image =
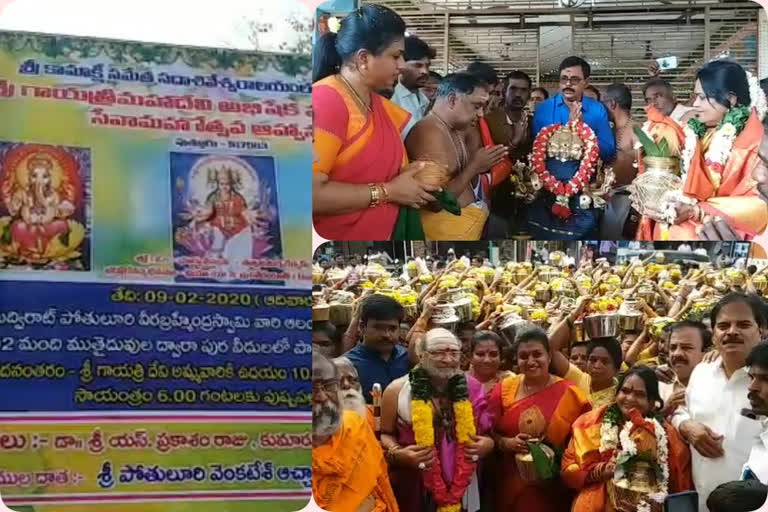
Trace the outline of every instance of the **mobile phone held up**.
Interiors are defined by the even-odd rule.
[[[665,57],[656,59],[658,64],[660,72],[676,69],[678,66],[678,58],[675,56],[669,56]]]

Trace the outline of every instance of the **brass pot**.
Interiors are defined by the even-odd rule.
[[[537,482],[542,480],[530,454],[530,453],[526,454],[516,454],[515,459],[518,472],[524,482]],[[545,455],[551,463],[554,459],[554,451],[548,446],[541,443],[537,443]]]
[[[756,290],[761,291],[765,291],[768,286],[768,280],[765,276],[759,275],[761,276],[756,276],[753,280],[753,284]]]
[[[327,304],[325,305],[314,306],[312,309],[312,318],[313,322],[320,322],[329,321],[330,308]]]
[[[330,304],[328,320],[336,326],[345,326],[350,324],[353,316],[353,305],[349,304]]]
[[[678,158],[670,157],[657,157],[645,156],[643,159],[643,163],[645,167],[645,172],[664,172],[673,174],[680,177],[680,161]]]
[[[583,320],[579,320],[574,322],[574,343],[582,343],[586,341],[585,336],[585,330]]]

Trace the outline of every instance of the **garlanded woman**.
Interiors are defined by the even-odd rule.
[[[656,219],[666,218],[667,223],[654,221],[649,217],[644,217],[639,228],[638,239],[651,240],[685,240],[698,239],[704,224],[713,219],[722,219],[741,237],[749,239],[762,232],[768,224],[768,206],[760,196],[753,175],[754,168],[762,164],[757,153],[765,132],[762,123],[768,109],[765,95],[756,78],[734,62],[726,60],[715,60],[698,71],[695,86],[694,117],[682,128],[673,121],[652,108],[648,109],[649,122],[644,126],[657,142],[665,138],[674,158],[679,156],[683,186],[682,193],[661,208],[646,204],[641,206]]]
[[[634,504],[621,499],[614,503],[609,496],[609,485],[623,486],[622,481],[633,485],[633,457],[643,454],[651,459],[641,461],[653,470],[655,485],[652,493],[669,494],[693,489],[690,451],[676,430],[660,414],[663,407],[658,388],[658,381],[654,371],[647,367],[638,366],[632,368],[620,378],[615,402],[584,414],[573,424],[572,437],[561,463],[561,475],[564,482],[579,493],[574,502],[572,510],[580,512],[601,512],[615,508],[625,512],[650,510],[651,496],[644,497]]]
[[[508,377],[501,381],[492,392],[489,403],[489,410],[496,419],[494,429],[497,444],[503,455],[502,468],[497,474],[497,510],[507,512],[535,510],[539,512],[557,512],[568,508],[571,496],[558,479],[558,455],[565,449],[572,424],[579,416],[592,409],[586,396],[575,384],[548,373],[551,360],[549,340],[545,332],[538,328],[529,328],[517,334],[516,341],[518,365],[522,374]],[[524,467],[534,464],[534,455],[548,453],[545,472],[532,475]]]
[[[440,187],[424,184],[415,178],[418,169],[400,173],[408,161],[401,135],[410,118],[410,114],[375,92],[390,87],[397,81],[403,65],[405,23],[393,10],[381,6],[366,3],[342,19],[338,34],[326,33],[319,39],[313,50],[313,114],[314,118],[313,205],[314,225],[319,235],[332,240],[389,240],[392,236],[401,205],[418,208],[434,199],[430,192],[438,191]]]

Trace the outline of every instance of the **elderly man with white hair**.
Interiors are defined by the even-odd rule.
[[[438,507],[456,505],[468,512],[477,512],[480,508],[480,498],[476,467],[478,462],[494,450],[494,442],[488,434],[492,425],[481,383],[460,370],[461,345],[456,336],[446,329],[439,328],[428,331],[416,344],[420,362],[409,374],[392,382],[384,392],[382,399],[381,442],[390,466],[391,481],[401,512],[434,512]]]
[[[332,360],[339,372],[340,390],[343,410],[357,413],[368,422],[372,429],[375,429],[375,422],[372,409],[366,405],[365,399],[363,394],[358,372],[354,365],[348,358],[342,356]]]
[[[340,373],[335,364],[318,352],[312,353],[313,444],[313,498],[321,508],[335,512],[399,512],[389,480],[386,463],[379,444],[373,432],[363,418],[355,412],[342,409],[342,396],[340,382]]]

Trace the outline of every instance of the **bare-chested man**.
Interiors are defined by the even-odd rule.
[[[632,101],[631,91],[625,84],[615,83],[604,89],[602,96],[602,102],[608,112],[609,118],[612,124],[616,143],[616,158],[613,164],[613,168],[616,179],[611,200],[607,204],[600,226],[601,239],[610,240],[624,239],[622,235],[631,207],[629,192],[626,187],[634,180],[637,172],[635,144],[637,139],[632,129],[636,124],[631,115]]]
[[[482,186],[479,176],[487,171],[506,156],[507,148],[502,145],[470,151],[464,135],[470,130],[477,132],[475,125],[489,99],[489,94],[484,82],[474,76],[464,73],[457,73],[446,76],[441,83],[434,105],[429,114],[412,129],[405,141],[410,160],[432,160],[446,165],[452,178],[446,187],[457,196],[462,215],[455,216],[446,211],[430,211],[423,208],[421,217],[426,238],[432,240],[480,240],[488,215],[488,207],[483,198]]]

